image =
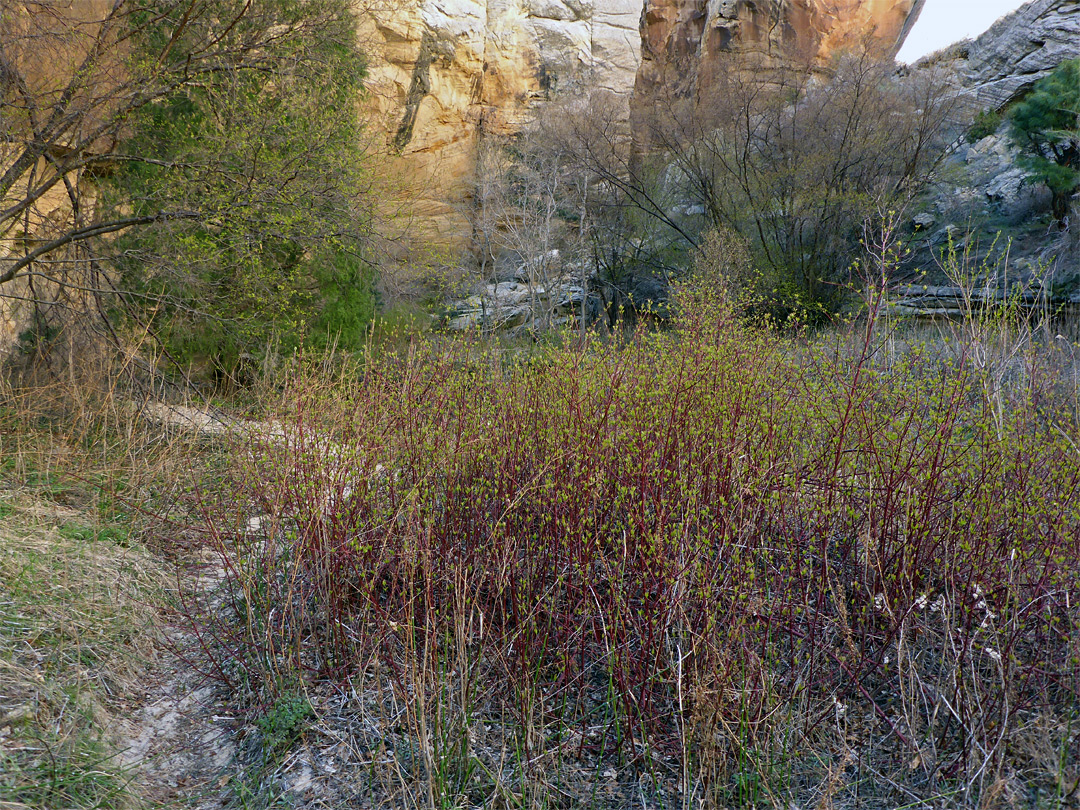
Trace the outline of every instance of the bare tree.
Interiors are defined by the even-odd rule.
[[[864,220],[878,210],[902,207],[924,186],[944,151],[944,132],[955,98],[941,82],[895,79],[890,65],[861,54],[844,57],[827,79],[801,69],[775,73],[768,88],[749,74],[732,71],[718,81],[707,98],[658,121],[654,131],[680,173],[690,197],[702,206],[711,225],[728,226],[752,241],[758,260],[779,278],[791,282],[812,301],[826,303],[836,300],[836,286],[850,265]]]
[[[843,56],[827,74],[813,69],[809,63],[756,72],[729,65],[698,92],[674,85],[649,114],[635,117],[637,148],[604,116],[604,99],[597,99],[598,115],[582,116],[574,138],[573,159],[624,204],[660,224],[664,232],[695,249],[704,232],[721,226],[740,235],[750,246],[755,261],[768,275],[779,296],[822,307],[833,306],[841,295],[839,286],[858,251],[864,222],[877,211],[904,207],[927,183],[944,152],[946,126],[956,112],[958,96],[939,75],[898,78],[891,63],[878,61],[868,51]]]
[[[548,129],[538,124],[511,138],[484,137],[478,158],[473,231],[480,255],[480,273],[486,283],[496,282],[496,265],[513,262],[521,279],[529,289],[530,326],[536,330],[552,327],[554,313],[563,303],[576,249],[580,245],[579,228],[580,202],[584,187],[579,178],[567,171],[568,161],[560,143],[547,138]]]
[[[697,241],[693,229],[685,228],[673,210],[678,201],[672,187],[662,181],[667,168],[665,159],[643,160],[634,154],[625,100],[603,90],[583,98],[552,106],[541,123],[542,140],[546,148],[558,154],[564,175],[573,179],[575,204],[578,211],[576,251],[583,279],[589,277],[589,285],[599,296],[610,327],[614,327],[621,313],[632,315],[637,309],[655,303],[655,294],[688,259],[688,251]]]

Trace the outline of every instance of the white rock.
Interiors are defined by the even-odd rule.
[[[958,49],[950,62],[981,107],[1000,108],[1016,97],[1032,84],[1048,74],[1063,61],[1080,56],[1080,3],[1075,0],[1033,0],[997,22],[981,36]]]
[[[455,40],[470,40],[482,43],[486,32],[487,22],[487,7],[485,3],[474,0],[427,0],[420,7],[421,18],[426,26],[433,32]]]
[[[591,25],[587,21],[547,19],[537,17],[529,19],[526,28],[531,32],[541,60],[549,69],[553,68],[564,71],[580,71],[582,66],[590,65],[592,60],[592,42]]]
[[[564,21],[570,21],[581,18],[575,11],[559,0],[527,0],[526,9],[530,17]]]
[[[1013,168],[995,177],[986,188],[986,196],[991,202],[1002,203],[1008,205],[1016,202],[1019,198],[1027,175],[1023,169]]]

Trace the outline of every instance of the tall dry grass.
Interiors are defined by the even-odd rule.
[[[130,373],[132,361],[85,347],[59,363],[9,363],[0,374],[0,805],[21,808],[144,807],[134,770],[123,760],[123,721],[145,695],[145,676],[156,664],[162,641],[162,612],[173,602],[176,582],[172,565],[156,552],[166,549],[166,539],[153,532],[163,504],[176,501],[172,494],[211,453],[198,431],[171,416],[186,412],[160,403],[161,390],[140,382],[152,378]]]

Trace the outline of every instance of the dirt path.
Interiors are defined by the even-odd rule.
[[[186,650],[194,649],[194,640],[177,627],[168,628],[158,660],[145,678],[146,694],[122,723],[120,731],[123,764],[134,773],[134,786],[153,806],[194,808],[201,810],[224,807],[235,792],[233,783],[240,772],[236,759],[235,731],[238,722],[228,712],[222,690],[182,659]],[[220,580],[220,572],[213,572],[208,576],[204,570],[201,575],[191,574],[183,587],[201,588],[214,587]]]
[[[213,808],[272,804],[274,798],[284,797],[292,807],[337,807],[338,790],[325,786],[357,753],[332,730],[324,730],[316,745],[306,740],[279,762],[249,769],[249,754],[258,747],[258,733],[252,740],[250,719],[236,715],[225,688],[201,675],[186,659],[202,659],[198,643],[181,625],[167,628],[159,656],[145,680],[146,698],[133,704],[118,732],[123,764],[132,771],[135,791],[155,807],[206,810]],[[146,415],[161,424],[203,435],[253,435],[272,439],[285,437],[280,424],[245,422],[197,408],[151,405]],[[182,565],[181,586],[187,594],[210,594],[224,582],[224,570],[216,555],[196,553]],[[330,702],[350,701],[336,692]],[[320,705],[325,695],[307,697]],[[248,526],[258,525],[259,517],[252,517]]]
[[[231,725],[216,697],[214,686],[201,684],[201,678],[178,662],[171,670],[159,673],[158,678],[149,684],[146,703],[124,724],[128,727],[127,748],[123,755],[124,763],[137,772],[135,783],[151,802],[168,807],[192,807],[200,810],[222,807],[230,794],[229,784],[233,776],[235,746],[231,739]]]

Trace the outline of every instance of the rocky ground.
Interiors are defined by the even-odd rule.
[[[1058,303],[1080,303],[1080,227],[1061,228],[1051,214],[1049,190],[1029,180],[1026,173],[1016,165],[1017,150],[1009,141],[1008,124],[1003,122],[998,131],[973,143],[962,143],[942,162],[937,180],[920,202],[909,223],[914,253],[908,264],[911,271],[925,271],[929,284],[950,284],[947,255],[952,246],[966,272],[1000,277],[1001,284],[1019,284],[1044,291]]]
[[[165,631],[157,663],[139,682],[145,689],[145,698],[130,707],[128,715],[119,721],[117,732],[123,765],[132,772],[138,793],[153,805],[167,807],[188,807],[200,810],[226,806],[237,793],[237,751],[235,736],[240,721],[231,713],[224,692],[199,671],[195,662],[200,657],[197,639],[180,627],[174,626]],[[189,562],[184,566],[189,572],[181,587],[194,588],[214,587],[220,581],[221,571],[212,565]]]
[[[1008,106],[1064,60],[1080,57],[1080,0],[1033,0],[999,21],[977,39],[960,42],[924,59],[909,68],[914,72],[941,72],[962,89],[963,114],[957,122],[955,146],[943,160],[934,183],[917,205],[910,223],[915,251],[908,268],[926,272],[928,283],[950,286],[941,257],[951,243],[967,263],[967,270],[998,277],[1002,285],[1019,282],[1029,288],[1041,289],[1058,304],[1080,302],[1080,223],[1071,222],[1064,228],[1051,216],[1049,190],[1029,179],[1017,160],[1019,153],[1009,137]],[[995,131],[972,138],[967,125],[979,113],[999,116]]]

